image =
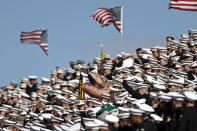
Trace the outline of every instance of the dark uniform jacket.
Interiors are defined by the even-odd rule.
[[[155,125],[151,122],[148,120],[144,120],[143,122],[137,125],[134,125],[133,127],[135,131],[157,131],[157,129]]]
[[[27,86],[26,89],[26,93],[30,95],[31,95],[32,92],[36,92],[37,90],[37,84],[32,85],[31,87]]]
[[[182,119],[179,123],[177,130],[178,131],[197,131],[197,111],[195,107],[185,107],[183,110],[183,115]]]
[[[127,81],[123,81],[122,86],[123,84],[123,86],[134,98],[138,99],[142,99],[142,98],[146,99],[146,103],[150,105],[151,97],[147,94],[140,95],[142,94],[140,94],[136,91],[131,88],[126,82]]]
[[[183,108],[176,108],[173,112],[169,126],[169,130],[172,131],[176,131],[178,127],[179,123],[182,119],[183,115]]]

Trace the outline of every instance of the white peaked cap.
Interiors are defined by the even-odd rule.
[[[162,122],[163,120],[161,117],[155,114],[151,114],[150,116],[157,122]]]
[[[110,123],[118,122],[119,120],[120,119],[116,116],[112,115],[106,115],[105,117],[105,121],[109,122]]]

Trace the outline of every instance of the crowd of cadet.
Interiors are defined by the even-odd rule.
[[[23,78],[18,82],[13,81],[0,89],[0,130],[5,131],[86,131],[197,131],[197,57],[196,46],[197,48],[197,30],[190,29],[188,34],[182,34],[180,39],[176,40],[172,37],[166,37],[166,47],[157,46],[150,48],[138,48],[135,53],[130,53],[122,52],[113,59],[110,55],[104,54],[104,59],[99,57],[95,57],[92,63],[86,64],[81,59],[74,62],[70,62],[70,68],[66,69],[59,66],[55,70],[51,72],[50,78],[42,77],[39,84],[37,76],[33,75]],[[79,99],[79,90],[81,86],[84,94],[83,99]],[[88,91],[90,88],[85,87],[91,85],[93,90]],[[80,86],[80,80],[82,83]]]

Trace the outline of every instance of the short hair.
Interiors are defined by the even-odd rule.
[[[166,40],[174,40],[174,37],[168,36],[167,35]]]
[[[142,50],[142,48],[139,48],[135,50],[137,51],[135,52],[140,51]]]

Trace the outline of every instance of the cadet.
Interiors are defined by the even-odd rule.
[[[188,91],[184,92],[185,97],[186,99],[185,98],[186,103],[186,107],[184,108],[182,120],[180,121],[178,126],[177,131],[196,131],[197,129],[197,111],[195,107],[195,101],[197,100],[197,96],[196,93],[195,93],[191,91]]]

